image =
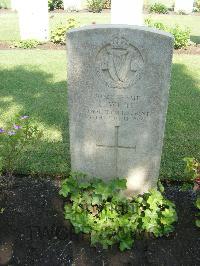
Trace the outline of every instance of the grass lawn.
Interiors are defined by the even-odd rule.
[[[45,134],[43,138],[31,152],[31,157],[28,161],[21,162],[18,166],[18,173],[25,173],[29,171],[34,173],[49,174],[67,173],[69,170],[69,144],[68,125],[67,102],[66,69],[66,58],[65,51],[54,51],[28,50],[24,51],[12,50],[7,51],[0,51],[0,74],[1,78],[0,89],[0,126],[4,126],[6,122],[16,114],[29,114],[37,125],[44,130]],[[200,88],[200,79],[199,75],[200,71],[200,56],[180,55],[176,55],[174,59],[172,75],[172,83],[166,129],[166,133],[161,171],[161,177],[174,178],[183,178],[183,165],[182,158],[186,156],[194,156],[200,159],[200,140],[199,129],[200,121],[199,110]]]
[[[178,24],[184,27],[189,27],[191,30],[191,39],[196,42],[200,44],[200,25],[200,16],[180,15],[147,15],[154,20],[163,22],[169,25],[173,25]],[[50,32],[58,24],[62,22],[64,24],[68,17],[72,17],[76,18],[80,23],[82,25],[90,24],[95,21],[97,23],[110,23],[110,13],[95,13],[97,14],[89,13],[75,13],[71,14],[63,13],[50,13]],[[2,13],[0,16],[0,41],[8,41],[19,40],[20,38],[19,30],[18,25],[18,17],[16,13]]]

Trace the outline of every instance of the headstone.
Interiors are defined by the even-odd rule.
[[[175,6],[174,11],[177,12],[183,11],[184,12],[187,14],[192,13],[193,9],[194,0],[176,0],[175,2]]]
[[[83,0],[63,0],[64,2],[64,10],[71,11],[77,11],[81,9],[82,1]]]
[[[20,0],[11,0],[11,9],[15,11],[18,11],[18,7],[19,3]]]
[[[70,123],[70,142],[72,171],[86,172],[89,176],[101,177],[106,180],[118,177],[127,177],[128,193],[143,193],[152,187],[156,186],[159,171],[163,140],[170,82],[171,63],[173,50],[173,39],[170,34],[150,28],[138,26],[108,25],[95,25],[72,30],[68,32],[68,91],[68,100]]]
[[[39,41],[48,41],[48,0],[20,0],[19,9],[18,8],[19,14],[20,33],[22,41],[23,40],[30,39],[35,39]]]
[[[117,0],[112,0],[111,3],[111,23],[114,24],[119,24],[138,25],[143,25],[143,0],[125,0],[121,1]]]

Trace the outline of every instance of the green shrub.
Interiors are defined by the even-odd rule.
[[[10,46],[12,47],[16,47],[26,49],[35,48],[41,43],[36,40],[31,39],[29,40],[25,40],[13,42],[14,43]]]
[[[156,3],[150,6],[150,12],[153,13],[166,14],[168,13],[168,9],[164,4],[160,3]]]
[[[149,27],[158,28],[156,29],[167,31],[167,29],[166,25],[165,25],[161,22],[156,22],[149,18],[146,18],[145,20],[145,24]]]
[[[48,7],[50,11],[52,11],[56,9],[63,9],[63,0],[48,0]]]
[[[179,27],[181,26],[176,25],[176,26],[169,29],[169,31],[174,37],[174,48],[177,49],[183,48],[188,46],[190,42],[190,30],[188,29],[183,29]]]
[[[76,27],[80,24],[73,18],[69,18],[67,21],[67,23],[65,25],[61,24],[56,27],[51,33],[51,40],[53,43],[60,44],[64,45],[66,42],[66,32],[71,29]]]
[[[7,0],[0,0],[0,10],[1,8],[8,9],[9,8],[9,4]]]
[[[91,235],[91,244],[94,246],[100,243],[105,249],[115,244],[119,244],[120,250],[131,249],[135,235],[144,233],[148,234],[152,234],[157,237],[167,235],[174,230],[173,222],[177,221],[177,216],[174,204],[168,200],[164,198],[162,194],[158,190],[154,189],[145,194],[130,198],[125,197],[123,192],[126,188],[126,179],[115,179],[105,182],[100,179],[88,179],[86,175],[79,173],[75,173],[63,181],[61,189],[59,193],[66,198],[64,210],[65,219],[70,220],[70,221],[74,227],[76,233],[82,232]]]
[[[200,0],[196,0],[195,3],[194,11],[196,12],[200,12]]]
[[[104,0],[103,8],[106,9],[111,9],[111,0]]]
[[[89,11],[94,13],[98,13],[102,11],[104,6],[104,1],[102,0],[87,0],[87,6]]]
[[[184,29],[177,25],[173,27],[169,27],[164,24],[161,22],[157,22],[153,21],[149,18],[148,18],[146,19],[145,20],[145,24],[150,27],[156,28],[160,30],[163,30],[172,34],[174,38],[174,48],[177,49],[183,48],[188,46],[190,43],[190,31],[188,28]]]

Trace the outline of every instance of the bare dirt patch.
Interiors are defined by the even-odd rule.
[[[69,265],[105,266],[152,265],[176,266],[200,265],[200,243],[199,230],[194,223],[196,210],[193,203],[196,195],[191,191],[182,192],[177,185],[166,185],[166,196],[176,204],[179,219],[175,228],[175,232],[166,237],[155,239],[137,239],[132,249],[122,253],[115,245],[112,249],[104,250],[100,248],[90,247],[89,238],[82,235],[76,235],[73,230],[63,218],[63,202],[58,193],[58,188],[52,180],[48,179],[34,179],[30,177],[18,177],[15,182],[13,188],[1,188],[0,206],[6,209],[0,216],[0,265],[36,265],[34,266],[56,265],[60,266]]]

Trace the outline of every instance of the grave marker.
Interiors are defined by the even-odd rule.
[[[64,0],[64,10],[73,11],[77,11],[81,9],[82,4],[82,0]]]
[[[30,39],[34,39],[40,41],[48,41],[48,0],[20,0],[19,3],[18,7],[19,15],[20,35],[22,40]]]
[[[111,23],[114,24],[119,24],[138,25],[142,25],[144,24],[143,17],[143,0],[125,0],[121,1],[117,0],[112,0],[111,3]]]
[[[175,12],[179,12],[182,11],[186,13],[187,14],[192,13],[193,9],[194,0],[176,0],[175,2],[175,6],[174,8]]]
[[[84,172],[91,176],[99,176],[106,180],[118,177],[127,177],[128,193],[142,193],[156,186],[159,171],[167,107],[173,47],[173,39],[170,34],[145,27],[116,25],[95,25],[72,30],[68,32],[68,85],[70,128],[70,145],[72,170]]]

